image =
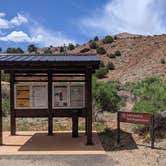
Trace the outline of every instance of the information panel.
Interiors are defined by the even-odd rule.
[[[16,89],[16,107],[30,107],[30,90],[29,86],[17,86]]]
[[[32,86],[32,107],[39,108],[47,107],[48,106],[47,102],[48,104],[47,91],[47,86],[43,86],[45,85],[41,86]]]

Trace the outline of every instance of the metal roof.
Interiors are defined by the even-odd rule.
[[[94,70],[98,68],[99,66],[100,60],[97,56],[93,54],[89,55],[90,54],[78,55],[63,55],[59,54],[51,55],[46,54],[34,55],[29,55],[25,54],[19,55],[11,54],[13,55],[0,55],[0,69],[3,70],[29,70],[36,69],[41,70],[39,69],[52,70],[56,69],[59,67],[63,69],[64,70],[68,70],[72,68],[74,68],[74,70],[83,69],[83,68],[92,67],[93,69]]]
[[[98,62],[100,61],[98,57],[95,55],[0,55],[0,63],[5,62]]]

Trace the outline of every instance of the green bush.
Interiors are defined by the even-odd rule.
[[[120,96],[118,96],[116,84],[113,82],[97,82],[95,77],[93,80],[93,97],[95,101],[97,107],[103,111],[107,111],[116,112],[118,110],[120,106],[121,100]]]
[[[114,70],[115,68],[114,64],[112,62],[108,62],[107,67],[108,70]]]
[[[50,46],[49,48],[48,48],[45,50],[44,51],[45,54],[52,54],[52,51]]]
[[[7,48],[6,53],[24,53],[24,52],[21,48],[17,47],[19,48]]]
[[[114,55],[115,53],[115,56],[121,56],[121,52],[119,51],[115,51]]]
[[[27,49],[29,53],[36,52],[37,52],[37,48],[34,44],[30,44]]]
[[[100,68],[106,67],[105,66],[105,65],[103,61],[100,61]]]
[[[61,46],[60,49],[60,53],[63,53],[65,51],[64,47]]]
[[[0,48],[0,52],[2,52],[2,48]]]
[[[98,54],[102,55],[106,53],[106,50],[102,47],[98,47],[100,48],[96,48],[98,49],[96,50]]]
[[[93,41],[89,43],[90,48],[93,49],[97,49],[98,48],[98,44],[97,46],[96,42]]]
[[[117,56],[113,53],[106,55],[110,58],[115,58]]]
[[[113,41],[113,37],[108,35],[104,37],[106,38],[103,39],[103,41],[105,44],[110,43],[114,42]]]
[[[165,59],[161,59],[161,64],[165,64],[166,63]]]
[[[10,100],[6,98],[2,98],[2,104],[3,116],[7,116],[8,113],[9,115],[10,109]]]
[[[148,78],[144,80],[137,83],[133,84],[132,85],[133,94],[139,99],[135,104],[133,110],[135,112],[142,112],[155,113],[159,112],[164,111],[166,110],[166,81],[158,78]]]
[[[103,68],[98,69],[96,72],[96,77],[100,79],[102,78],[106,78],[105,77],[108,72],[107,68],[101,67]]]
[[[95,36],[94,39],[94,41],[98,41],[99,40],[98,36]]]
[[[75,49],[75,47],[71,42],[68,46],[68,49],[71,50]]]

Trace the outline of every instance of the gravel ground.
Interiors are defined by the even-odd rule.
[[[3,166],[80,166],[114,166],[117,162],[112,159],[108,156],[107,155],[103,155],[97,156],[98,155],[82,156],[78,156],[80,155],[74,156],[52,156],[48,155],[50,156],[0,156],[0,165]]]

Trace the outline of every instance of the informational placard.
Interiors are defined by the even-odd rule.
[[[21,109],[24,108],[31,108],[35,109],[42,108],[47,108],[48,106],[48,96],[47,85],[35,85],[31,84],[23,85],[16,84],[15,87],[15,108]]]
[[[69,106],[68,97],[67,86],[54,86],[53,102],[55,108],[56,107],[68,107]]]
[[[30,90],[29,86],[17,86],[16,89],[16,98],[15,96],[16,100],[16,107],[30,107]]]
[[[70,101],[71,107],[83,107],[84,98],[83,93],[84,93],[83,88],[83,86],[82,86],[76,85],[78,86],[71,86],[70,89]]]
[[[117,115],[117,142],[119,145],[120,141],[120,122],[131,123],[138,124],[142,124],[150,126],[151,144],[151,148],[154,148],[154,141],[155,137],[154,132],[154,115],[149,113],[142,113],[126,112],[118,112]]]
[[[72,85],[61,85],[63,86],[54,85],[53,90],[53,107],[56,108],[60,107],[63,108],[80,108],[84,107],[84,86],[82,85],[74,85],[70,84]]]
[[[48,97],[47,92],[47,86],[43,85],[39,86],[35,85],[37,86],[32,86],[32,107],[36,108],[40,108],[47,107],[48,105],[48,99],[47,95]]]
[[[120,121],[123,122],[132,123],[141,124],[150,125],[151,123],[152,115],[147,113],[142,113],[126,112],[120,112]]]

